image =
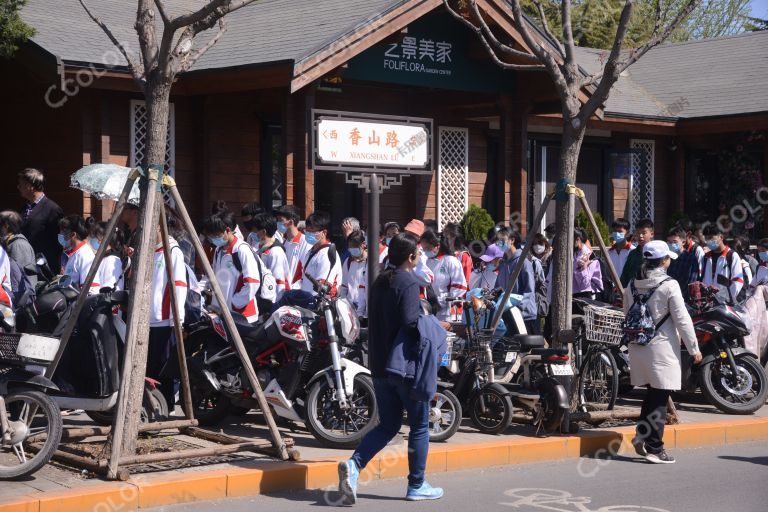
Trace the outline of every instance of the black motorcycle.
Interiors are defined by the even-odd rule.
[[[751,328],[746,311],[742,306],[724,304],[718,297],[716,288],[706,286],[695,282],[691,289],[691,299],[688,309],[693,321],[699,346],[703,356],[701,363],[697,365],[692,364],[692,357],[687,357],[688,351],[683,346],[682,369],[683,390],[693,392],[699,387],[710,403],[722,411],[731,414],[750,414],[761,408],[765,403],[768,396],[768,379],[757,355],[750,352],[744,347],[744,336],[749,334]]]
[[[378,415],[373,384],[368,369],[345,357],[346,346],[354,343],[359,336],[360,325],[353,306],[345,299],[331,298],[328,286],[311,279],[317,293],[316,297],[302,296],[305,292],[288,292],[298,305],[280,305],[263,324],[253,325],[240,315],[233,316],[266,398],[275,414],[286,421],[304,423],[313,436],[326,446],[337,448],[352,448],[358,445],[363,436],[376,425]],[[195,416],[202,425],[215,425],[234,412],[259,408],[237,352],[231,345],[227,330],[218,314],[208,311],[199,323],[189,326],[185,342]]]

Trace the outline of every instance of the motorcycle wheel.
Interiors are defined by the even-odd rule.
[[[559,431],[565,414],[565,409],[558,405],[556,389],[559,384],[550,380],[544,380],[539,383],[538,389],[540,394],[540,399],[539,406],[541,410],[537,412],[538,424],[543,428],[546,433],[551,433]]]
[[[736,363],[739,374],[734,382],[731,370],[727,360],[719,359],[706,364],[701,369],[700,383],[702,391],[712,405],[724,412],[730,414],[750,414],[761,408],[765,403],[768,396],[768,380],[764,369],[754,357],[747,355],[736,356]]]
[[[445,389],[441,390],[439,388],[430,404],[429,427],[429,438],[430,442],[442,442],[447,440],[456,433],[461,423],[462,417],[462,408],[459,399],[449,390]]]
[[[596,350],[590,352],[582,364],[579,377],[579,405],[584,412],[596,409],[607,410],[613,410],[618,393],[619,381],[619,372],[615,359],[609,350]]]
[[[93,420],[97,424],[101,426],[111,426],[113,419],[113,409],[108,411],[85,411],[85,414]]]
[[[474,426],[483,433],[492,434],[498,434],[504,432],[511,423],[513,414],[513,406],[511,398],[507,395],[503,394],[493,387],[487,386],[476,393],[471,399],[468,405],[470,413],[470,418]]]
[[[38,391],[31,390],[12,393],[5,397],[6,407],[9,419],[19,430],[12,438],[10,442],[0,441],[0,479],[10,479],[31,475],[48,463],[58,446],[62,435],[62,422],[61,413],[58,407],[48,395]],[[42,446],[34,451],[29,451],[25,444],[29,436],[46,433],[46,438]],[[38,409],[34,418],[27,429],[28,415],[31,408]]]
[[[330,387],[326,378],[321,378],[312,385],[307,396],[306,417],[306,426],[312,435],[322,444],[327,447],[341,449],[351,449],[356,447],[362,439],[378,422],[378,408],[376,403],[374,387],[371,378],[366,375],[357,375],[354,379],[354,389],[352,395],[347,397],[351,405],[350,410],[342,411],[335,397],[335,389]]]
[[[216,426],[228,416],[230,415],[232,405],[229,398],[215,391],[207,389],[203,389],[191,383],[191,394],[194,416],[200,426]],[[181,403],[182,410],[186,413],[186,406],[183,399]]]

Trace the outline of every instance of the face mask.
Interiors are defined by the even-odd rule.
[[[533,244],[532,249],[535,254],[542,254],[545,250],[545,246],[543,245],[534,245]]]
[[[620,242],[624,241],[625,237],[626,236],[622,233],[618,232],[615,232],[611,233],[610,238],[615,242]]]
[[[385,245],[388,246],[389,246],[392,240],[392,237],[386,237],[385,240]]]
[[[90,245],[94,251],[98,251],[99,248],[101,244],[99,240],[97,239],[90,239],[90,242],[89,240]]]
[[[424,254],[429,258],[434,258],[437,256],[437,252],[435,251],[430,251],[424,250]]]
[[[487,264],[486,268],[492,271],[494,271],[498,268],[498,264],[494,262],[491,262]]]
[[[670,251],[675,253],[678,254],[681,252],[681,248],[680,244],[674,243],[668,244],[668,246]]]
[[[57,237],[58,242],[63,248],[67,248],[69,245],[63,234],[59,233]]]
[[[277,231],[282,234],[283,234],[287,231],[287,227],[286,227],[284,222],[277,222]]]
[[[349,250],[351,256],[355,258],[360,258],[362,255],[362,249],[359,247],[350,247]]]
[[[315,245],[318,241],[317,233],[309,232],[305,232],[305,238],[306,242],[310,245]]]
[[[706,243],[708,248],[712,251],[714,251],[718,249],[719,248],[719,244],[718,241],[714,240],[707,240],[707,242]]]
[[[503,242],[497,242],[497,246],[505,253],[508,251],[509,247],[507,243]]]
[[[759,252],[759,257],[762,262],[768,262],[768,251],[763,251],[765,252]]]
[[[209,237],[208,239],[212,245],[213,245],[218,248],[223,246],[227,244],[227,240],[223,237]]]
[[[260,240],[257,234],[258,233],[253,232],[248,235],[247,239],[247,243],[252,247],[256,247],[260,244]]]

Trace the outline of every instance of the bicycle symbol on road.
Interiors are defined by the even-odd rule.
[[[592,498],[584,496],[574,496],[566,491],[552,489],[532,488],[520,488],[505,491],[504,496],[517,500],[512,502],[504,502],[500,504],[516,508],[530,507],[536,509],[560,512],[669,512],[668,510],[652,507],[633,505],[616,505],[606,506],[595,509],[589,508]]]

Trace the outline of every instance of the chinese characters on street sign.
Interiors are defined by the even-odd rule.
[[[330,116],[322,111],[315,111],[314,122],[314,149],[316,169],[341,170],[352,168],[363,171],[414,171],[431,172],[431,120],[418,120],[423,122],[412,122],[414,120],[380,119],[385,116],[372,116],[364,114],[344,113],[334,113]]]
[[[451,75],[451,69],[445,66],[452,62],[451,52],[453,46],[451,42],[438,41],[428,38],[420,38],[408,36],[403,38],[402,43],[389,43],[384,54],[384,68],[391,70],[447,75]],[[436,63],[443,65],[435,67]]]

